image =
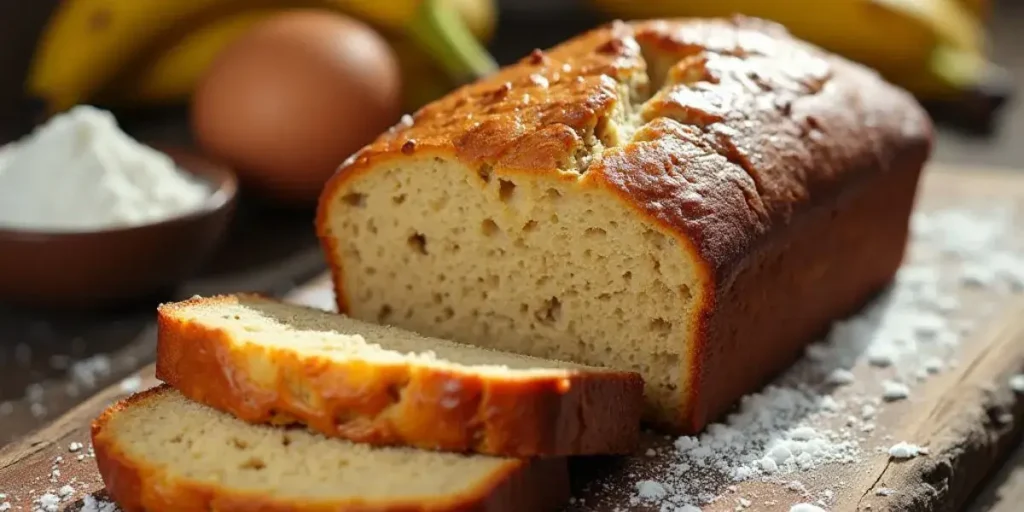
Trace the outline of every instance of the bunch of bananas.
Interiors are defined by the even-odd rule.
[[[456,85],[492,71],[496,65],[480,44],[491,38],[496,22],[496,7],[491,0],[63,0],[54,12],[37,48],[27,82],[28,92],[46,102],[51,112],[59,112],[81,102],[94,102],[112,106],[151,106],[185,102],[201,77],[222,49],[259,22],[283,10],[295,8],[319,8],[338,12],[368,23],[388,39],[398,57],[404,81],[417,86],[405,88],[404,106],[410,110],[445,93]]]
[[[984,90],[996,69],[986,58],[984,20],[988,17],[988,0],[648,0],[587,0],[593,8],[611,17],[630,19],[669,17],[702,17],[741,14],[773,20],[785,26],[796,36],[876,69],[888,79],[906,88],[923,100],[955,99],[968,91]]]

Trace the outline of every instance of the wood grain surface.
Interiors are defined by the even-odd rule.
[[[1024,460],[1024,447],[1014,451],[1024,428],[1024,401],[1006,385],[1010,376],[1024,371],[1024,299],[1000,303],[1001,313],[961,345],[959,364],[915,387],[913,399],[889,405],[877,419],[879,435],[891,439],[911,440],[930,449],[928,455],[896,463],[884,454],[867,453],[858,464],[826,466],[798,476],[808,488],[835,488],[835,496],[827,510],[911,511],[961,510],[975,497],[972,510],[1019,511],[1024,500],[1024,467],[1019,462],[999,472],[1000,462]],[[43,429],[0,451],[0,492],[6,493],[15,510],[29,510],[31,498],[70,482],[75,492],[63,502],[73,509],[87,493],[102,492],[102,485],[88,452],[88,423],[107,405],[126,394],[124,388],[115,384],[92,397]],[[949,173],[933,168],[925,181],[920,207],[926,210],[939,207],[1009,201],[1024,208],[1024,176],[997,172]],[[625,466],[656,468],[665,461],[642,456],[630,459],[590,459],[574,465],[574,485],[579,498],[571,510],[648,510],[630,503],[628,497],[635,492],[622,474]],[[807,501],[778,485],[754,480],[739,484],[732,492],[754,501],[747,510],[787,510],[795,501]],[[321,277],[291,292],[287,300],[330,309],[333,298],[326,277]],[[721,499],[703,510],[735,510],[737,500]],[[151,365],[140,370],[142,388],[156,384]],[[646,434],[646,447],[671,444],[663,436]],[[882,497],[876,491],[883,487],[897,491]],[[71,452],[72,443],[83,443],[83,449]],[[604,483],[598,486],[586,485],[596,479]],[[994,485],[983,489],[986,478]]]

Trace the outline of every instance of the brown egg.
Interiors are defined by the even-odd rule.
[[[192,127],[198,142],[207,152],[236,168],[243,184],[280,203],[301,204],[315,201],[324,184],[340,163],[396,121],[400,113],[400,77],[397,61],[388,43],[372,29],[358,21],[327,11],[300,10],[285,12],[261,23],[226,48],[197,86],[191,106]]]

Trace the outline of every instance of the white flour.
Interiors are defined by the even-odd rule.
[[[917,445],[904,442],[899,442],[889,448],[888,453],[890,457],[897,459],[907,459],[916,457],[920,454],[927,454],[927,449],[921,447]]]
[[[1019,374],[1011,377],[1009,384],[1014,391],[1018,393],[1024,393],[1024,374]]]
[[[120,510],[114,503],[93,497],[90,495],[84,497],[82,509],[79,512],[119,512]]]
[[[629,464],[627,471],[634,481],[629,509],[675,511],[724,499],[737,482],[753,479],[776,483],[794,494],[795,499],[811,497],[809,490],[792,477],[827,464],[845,464],[880,455],[901,458],[927,455],[927,449],[908,441],[895,444],[883,433],[875,436],[875,417],[898,400],[914,400],[912,389],[933,375],[955,366],[957,345],[983,318],[977,311],[995,311],[995,307],[973,308],[971,315],[964,314],[956,298],[970,288],[982,288],[993,298],[1024,291],[1024,252],[1015,246],[1015,211],[995,205],[983,211],[952,209],[914,215],[912,249],[891,290],[856,316],[836,323],[826,339],[808,347],[805,358],[774,384],[743,398],[736,413],[709,427],[698,437],[680,437],[670,446],[650,450],[646,459],[658,461],[654,467]],[[830,488],[822,501],[794,505],[793,511],[824,511],[835,494]],[[873,374],[868,382],[858,382],[850,367],[868,367]],[[1024,394],[1024,374],[1011,379],[1006,385]],[[599,482],[596,486],[617,494],[613,488]]]
[[[0,227],[44,231],[83,231],[137,225],[164,219],[198,209],[210,194],[207,186],[177,168],[169,157],[132,139],[119,128],[113,114],[87,106],[79,106],[57,116],[25,138],[0,149]]]
[[[793,506],[790,508],[790,512],[825,512],[824,509],[815,505],[805,503],[801,503]]]

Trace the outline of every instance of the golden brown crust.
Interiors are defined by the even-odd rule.
[[[696,432],[726,412],[736,398],[766,384],[774,373],[765,369],[783,369],[803,355],[805,345],[822,336],[831,319],[842,318],[854,312],[890,283],[901,263],[908,231],[908,221],[921,168],[920,162],[907,161],[891,172],[873,176],[867,181],[851,187],[833,203],[808,212],[750,258],[740,271],[731,286],[717,291],[715,312],[707,319],[708,341],[704,345],[691,401],[695,405],[685,431]],[[799,307],[764,290],[783,290],[799,299]]]
[[[93,422],[91,430],[96,462],[108,493],[124,512],[206,512],[212,510],[224,512],[262,511],[267,512],[443,512],[516,512],[524,510],[553,511],[563,505],[568,498],[568,471],[564,459],[558,458],[531,461],[511,460],[469,493],[433,502],[410,502],[398,500],[389,502],[339,501],[309,502],[223,488],[211,483],[195,481],[145,460],[134,458],[119,444],[115,433],[106,428],[109,421],[120,412],[145,401],[159,398],[160,394],[170,390],[169,386],[159,386],[134,395],[109,407]],[[466,476],[479,478],[479,474]]]
[[[195,299],[159,306],[156,376],[190,398],[250,422],[267,423],[300,422],[324,434],[377,445],[407,445],[427,449],[524,457],[628,453],[635,449],[639,438],[643,383],[638,374],[626,372],[575,370],[559,375],[515,377],[459,371],[413,364],[358,361],[340,362],[283,349],[242,343],[232,333],[190,320],[189,307],[239,302],[239,295]],[[274,375],[254,378],[254,372],[265,371],[271,367]]]
[[[687,391],[675,430],[696,431],[746,391],[781,369],[790,360],[791,342],[802,346],[848,308],[838,303],[860,300],[888,272],[850,271],[844,278],[864,285],[847,289],[855,295],[801,319],[792,338],[781,341],[785,355],[748,368],[748,377],[722,384],[730,376],[718,374],[719,360],[736,348],[731,328],[723,327],[727,310],[724,303],[738,288],[765,295],[736,281],[783,240],[800,240],[803,219],[839,203],[854,190],[870,196],[884,193],[864,186],[866,182],[878,187],[903,180],[916,177],[931,150],[932,127],[926,115],[909,94],[886,83],[872,71],[792,38],[780,25],[739,17],[731,19],[619,22],[595,29],[545,52],[538,52],[480,82],[460,89],[414,114],[348,160],[329,182],[321,198],[317,227],[332,270],[339,310],[346,311],[343,270],[328,223],[334,203],[356,177],[383,162],[410,154],[455,159],[474,169],[483,168],[495,173],[527,172],[564,180],[576,170],[579,187],[606,188],[642,217],[677,239],[701,266],[705,287],[694,291],[700,313],[694,325],[692,356],[680,387]],[[868,221],[903,224],[915,189],[902,187],[896,205],[873,213],[861,209],[851,224]],[[618,107],[638,114],[644,123],[631,140],[617,140],[602,129]],[[882,254],[902,253],[905,237],[887,236],[864,242]],[[774,299],[798,310],[805,298],[781,289]],[[653,78],[648,90],[630,93],[621,86],[648,74]],[[814,258],[844,260],[833,242],[822,242],[831,249],[812,252]],[[577,153],[591,150],[595,137],[605,148],[581,166]],[[820,260],[794,254],[789,257],[813,266]]]

